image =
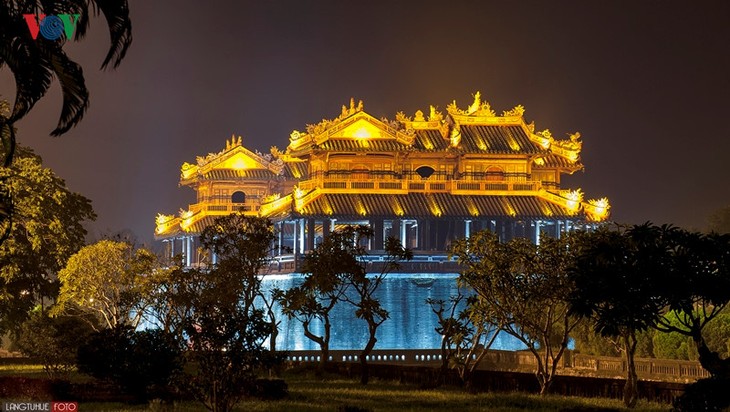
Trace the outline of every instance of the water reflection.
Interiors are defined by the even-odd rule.
[[[457,294],[456,274],[403,274],[396,273],[388,275],[376,294],[383,307],[390,312],[390,318],[378,328],[376,349],[435,349],[440,347],[441,337],[435,331],[437,324],[436,317],[425,302],[427,298],[448,300],[449,296]],[[356,318],[352,306],[345,303],[339,303],[331,313],[332,333],[330,349],[361,349],[367,341],[367,329],[365,321]],[[277,309],[277,317],[282,319],[277,340],[277,350],[319,350],[318,346],[304,336],[302,325],[296,320],[288,321]],[[285,290],[300,285],[304,279],[299,273],[286,275],[269,275],[265,277],[262,286],[264,290],[277,288]],[[525,348],[517,340],[505,334],[500,334],[491,348],[505,350],[516,350]],[[321,322],[313,323],[312,327],[314,334],[321,335],[323,329]]]

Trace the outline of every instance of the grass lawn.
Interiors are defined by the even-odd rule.
[[[245,401],[239,404],[236,411],[338,411],[348,407],[357,407],[375,411],[495,411],[499,412],[514,411],[608,411],[625,410],[620,400],[596,398],[586,398],[555,396],[540,396],[521,393],[493,393],[469,394],[452,387],[425,390],[411,385],[403,385],[396,382],[373,380],[365,387],[360,385],[358,381],[330,375],[318,378],[310,372],[289,372],[283,376],[289,386],[289,398],[279,401]],[[84,403],[79,405],[79,411],[161,411],[189,412],[206,410],[201,404],[193,402],[182,402],[171,407],[157,404],[145,405],[130,405],[114,403]],[[1,365],[0,374],[32,377],[43,377],[42,368],[36,365]],[[634,411],[668,411],[670,406],[642,401]],[[82,375],[72,374],[71,380],[84,380]]]
[[[323,379],[308,375],[297,375],[287,374],[285,378],[289,386],[290,395],[288,399],[279,401],[243,401],[236,407],[237,411],[323,411],[337,411],[346,406],[362,408],[375,411],[391,411],[395,412],[418,411],[493,411],[497,412],[520,411],[625,411],[620,400],[611,399],[552,396],[541,397],[537,395],[518,393],[484,393],[475,395],[466,393],[457,388],[447,388],[423,390],[411,385],[402,385],[396,382],[373,381],[365,387],[361,386],[358,381],[332,377]],[[180,412],[205,411],[201,404],[186,402],[167,409],[158,405],[144,406],[134,406],[119,404],[80,404],[80,411],[173,411]],[[634,411],[668,411],[670,406],[642,401]]]

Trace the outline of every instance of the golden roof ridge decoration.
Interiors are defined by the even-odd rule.
[[[577,162],[582,147],[582,143],[580,140],[581,136],[579,132],[576,132],[568,136],[570,137],[566,140],[556,140],[552,141],[551,150],[552,152],[567,158],[573,162]]]
[[[476,124],[480,123],[493,124],[506,124],[521,125],[527,127],[531,132],[535,129],[530,129],[530,125],[526,124],[524,118],[525,109],[523,105],[518,105],[509,110],[503,111],[501,116],[497,115],[488,102],[482,99],[481,92],[477,91],[473,96],[473,102],[465,109],[460,109],[454,99],[447,107],[447,112],[453,120],[459,123],[465,123]]]
[[[591,221],[598,222],[603,221],[607,219],[609,215],[609,210],[611,206],[609,202],[608,198],[604,197],[599,199],[591,199],[583,203],[583,207],[587,217]]]
[[[502,117],[523,117],[525,112],[525,110],[524,106],[520,104],[516,106],[512,109],[508,111],[503,111]]]
[[[416,111],[413,118],[406,116],[402,111],[396,112],[396,121],[402,123],[407,132],[411,130],[435,129],[439,129],[444,121],[443,113],[437,110],[437,106],[430,105],[428,118],[426,118],[423,111],[419,110]]]
[[[481,92],[477,91],[473,96],[474,99],[471,105],[465,110],[459,109],[454,99],[447,107],[447,112],[452,115],[472,116],[479,117],[496,117],[496,113],[492,109],[488,101],[481,101]]]
[[[293,141],[305,136],[308,134],[313,135],[319,135],[348,117],[364,110],[364,105],[362,100],[357,101],[359,102],[355,106],[355,99],[351,97],[349,107],[342,105],[341,112],[339,116],[333,119],[323,119],[318,123],[313,125],[311,124],[306,124],[306,133],[303,134],[295,129],[292,133],[291,140]]]
[[[181,167],[181,180],[189,179],[197,175],[206,173],[224,160],[226,155],[235,151],[239,151],[255,161],[264,168],[269,170],[277,175],[283,174],[284,165],[282,159],[276,159],[270,154],[264,154],[258,151],[251,151],[242,145],[242,136],[238,136],[232,135],[230,141],[226,138],[226,148],[216,153],[209,153],[205,157],[199,156],[196,157],[196,164],[184,162]]]
[[[378,119],[363,110],[362,100],[356,107],[352,98],[349,110],[345,107],[341,116],[332,120],[324,120],[317,125],[306,125],[310,133],[303,133],[297,130],[293,131],[290,136],[290,142],[284,154],[287,158],[292,158],[300,154],[300,150],[314,149],[330,139],[334,135],[354,123],[364,119],[383,132],[392,137],[399,143],[408,146],[412,145],[415,138],[415,131],[412,129],[404,129],[403,125],[397,121],[391,121],[386,118]],[[356,136],[359,140],[363,137]]]

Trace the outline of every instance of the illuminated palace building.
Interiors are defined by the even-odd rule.
[[[570,190],[561,188],[561,176],[583,169],[580,159],[581,141],[578,132],[565,139],[554,139],[549,130],[535,131],[534,123],[526,123],[522,105],[498,115],[476,93],[472,104],[465,109],[459,109],[454,101],[443,114],[431,106],[428,115],[418,110],[412,118],[398,112],[394,120],[373,118],[353,99],[335,119],[306,126],[306,131],[292,131],[285,152],[273,147],[268,155],[242,147],[241,137],[232,138],[221,152],[197,158],[195,164],[182,164],[180,184],[196,190],[198,200],[176,216],[159,214],[156,221],[156,237],[164,242],[170,255],[181,254],[189,267],[216,260],[199,247],[197,235],[217,217],[240,211],[248,215],[269,217],[278,230],[280,248],[279,271],[296,271],[296,256],[307,252],[332,231],[345,225],[368,224],[375,232],[368,246],[376,260],[387,236],[396,237],[415,254],[413,269],[439,270],[437,263],[443,263],[450,242],[485,228],[495,232],[504,240],[516,237],[527,237],[539,243],[539,234],[557,236],[576,227],[591,226],[608,218],[608,199],[585,200],[580,189]]]

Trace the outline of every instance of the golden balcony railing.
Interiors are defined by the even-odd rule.
[[[504,193],[509,192],[534,192],[540,190],[542,186],[540,181],[512,180],[453,180],[409,179],[386,180],[370,179],[350,179],[321,177],[300,182],[299,187],[303,192],[308,192],[316,188],[320,189],[324,192],[337,193],[342,192],[396,194],[406,194],[410,192],[465,194],[492,192]]]
[[[258,212],[260,206],[258,202],[234,203],[230,202],[224,203],[214,203],[200,202],[202,203],[190,204],[188,210],[194,214],[202,211],[208,214],[214,214],[227,215],[233,213],[242,211],[245,212]]]

